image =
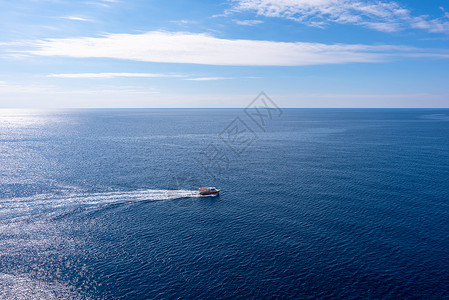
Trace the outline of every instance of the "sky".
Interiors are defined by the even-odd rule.
[[[420,108],[449,107],[449,0],[422,1],[332,0],[93,0],[78,1],[57,0],[0,0],[0,108],[97,108],[246,107],[262,90],[280,107],[401,107]]]

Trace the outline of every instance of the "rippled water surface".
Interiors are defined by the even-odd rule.
[[[449,110],[284,109],[282,115],[267,119],[261,128],[241,110],[144,109],[140,110],[89,110],[43,111],[0,110],[0,298],[33,299],[74,299],[263,298],[304,298],[441,299],[449,296]],[[233,141],[228,129],[237,116],[246,124],[246,133]],[[195,191],[200,186],[210,185],[223,189],[220,197],[198,197]]]

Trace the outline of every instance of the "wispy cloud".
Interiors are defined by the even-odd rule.
[[[45,94],[90,94],[94,95],[105,94],[120,94],[124,95],[135,94],[156,94],[160,92],[150,88],[146,87],[134,86],[97,86],[94,88],[70,89],[66,89],[55,85],[35,85],[16,83],[10,83],[8,84],[0,84],[0,95],[3,96],[8,95],[31,94],[35,94],[35,95],[44,93]]]
[[[120,2],[117,0],[99,0],[97,1],[91,1],[85,2],[86,4],[93,5],[101,6],[106,8],[110,8],[112,3],[113,4]]]
[[[48,74],[47,77],[56,78],[62,78],[85,79],[100,79],[119,78],[123,77],[144,78],[182,78],[183,80],[196,81],[211,81],[222,80],[239,79],[246,78],[255,79],[261,77],[198,77],[186,78],[186,75],[174,74],[150,73],[62,73],[58,74]],[[0,86],[4,83],[0,80]]]
[[[140,77],[145,78],[145,77],[149,78],[166,77],[186,77],[183,75],[171,74],[149,73],[65,73],[61,74],[50,74],[46,76],[48,77],[59,78],[105,78],[128,77]]]
[[[181,19],[183,20],[174,20],[169,22],[182,26],[180,25],[188,25],[197,24],[200,22],[193,20],[187,20]]]
[[[432,18],[426,15],[420,15],[416,16],[407,8],[393,1],[373,0],[266,0],[230,0],[232,7],[228,12],[254,11],[256,14],[269,17],[278,17],[290,19],[310,26],[321,27],[325,26],[330,23],[351,24],[364,26],[381,31],[392,32],[408,28],[422,29],[432,32],[449,32],[449,22],[448,15],[443,8],[444,15],[439,18]]]
[[[52,85],[36,85],[11,83],[5,84],[7,83],[3,84],[0,84],[0,95],[5,96],[3,95],[7,95],[7,93],[11,93],[15,94],[20,93],[31,93],[29,94],[38,93],[43,93],[52,92],[56,91],[56,87]]]
[[[263,21],[259,20],[233,20],[236,24],[246,26],[252,26],[263,23]]]
[[[402,55],[446,57],[449,53],[445,50],[427,51],[410,47],[386,45],[334,44],[295,42],[277,42],[271,41],[223,39],[206,34],[202,34],[178,32],[173,33],[153,31],[141,34],[107,34],[101,37],[86,37],[38,40],[32,43],[34,49],[24,50],[18,53],[42,56],[60,56],[80,58],[109,58],[150,62],[216,65],[277,66],[293,66],[352,63],[384,62]]]
[[[78,21],[91,22],[92,20],[82,17],[76,16],[64,16],[59,18],[64,19]]]

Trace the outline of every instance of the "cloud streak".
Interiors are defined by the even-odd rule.
[[[259,20],[233,20],[236,24],[246,26],[252,26],[257,25],[263,23],[263,21]]]
[[[64,73],[62,74],[50,74],[46,77],[61,78],[87,78],[91,79],[96,78],[106,78],[129,77],[134,77],[134,78],[138,77],[143,78],[157,78],[178,77],[176,78],[182,77],[186,77],[182,75],[163,74],[155,73]]]
[[[63,16],[65,17],[60,17],[61,19],[65,19],[69,20],[76,21],[91,22],[92,20],[82,17],[74,16]]]
[[[258,0],[231,0],[232,8],[227,12],[237,12],[252,11],[259,15],[269,17],[278,17],[293,20],[310,26],[319,27],[323,27],[331,23],[348,24],[359,25],[380,31],[389,32],[394,32],[409,28],[421,29],[436,33],[449,33],[449,21],[448,16],[443,10],[444,15],[440,18],[431,18],[425,15],[414,16],[410,10],[393,1],[371,0]]]
[[[168,32],[153,31],[141,34],[109,34],[99,37],[89,37],[50,39],[35,41],[31,43],[32,49],[17,52],[19,53],[40,56],[58,56],[78,58],[105,58],[164,63],[176,63],[214,65],[256,66],[297,66],[331,64],[385,62],[401,56],[427,56],[446,57],[448,52],[441,50],[437,53],[404,46],[347,44],[334,44],[295,42],[283,42],[235,39],[222,39],[206,34],[202,34],[179,32]]]

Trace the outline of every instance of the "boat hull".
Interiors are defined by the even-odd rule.
[[[219,191],[215,192],[211,192],[199,193],[198,194],[202,196],[213,195],[219,195]]]
[[[215,187],[201,187],[203,188],[199,188],[198,193],[201,196],[207,196],[214,195],[218,195],[220,191],[220,189],[216,189]]]

